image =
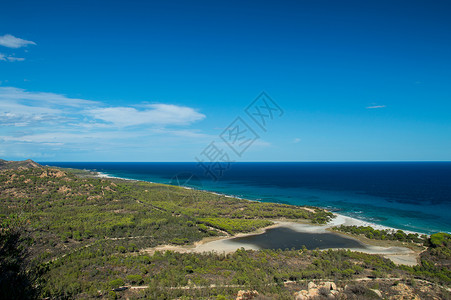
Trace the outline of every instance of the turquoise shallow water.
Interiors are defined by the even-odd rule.
[[[338,213],[380,225],[429,234],[440,231],[451,232],[451,162],[419,163],[235,163],[218,180],[214,180],[195,163],[48,163],[44,164],[66,167],[95,170],[112,176],[163,183],[183,185],[253,200],[322,207]]]

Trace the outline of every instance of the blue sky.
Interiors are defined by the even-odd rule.
[[[3,2],[0,12],[0,159],[31,159],[39,161],[194,161],[212,144],[236,161],[378,161],[451,160],[451,2],[446,1],[41,1],[16,1]],[[264,90],[284,112],[268,119],[264,131],[244,110]],[[239,156],[231,148],[230,141],[221,138],[239,116],[258,137]]]

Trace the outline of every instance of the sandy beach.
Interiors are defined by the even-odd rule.
[[[104,179],[117,179],[129,181],[140,181],[138,180],[130,179],[126,178],[113,176],[105,173],[99,172],[95,172],[98,173],[94,176],[96,177]],[[155,182],[145,181],[148,182],[153,183]]]

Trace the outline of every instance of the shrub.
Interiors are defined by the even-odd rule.
[[[109,282],[109,286],[113,289],[118,288],[124,285],[124,283],[123,279],[119,278],[112,280]]]
[[[142,276],[140,275],[127,275],[126,280],[132,284],[141,284],[143,281]]]

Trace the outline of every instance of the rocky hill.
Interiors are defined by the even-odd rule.
[[[0,170],[7,169],[15,170],[20,169],[38,168],[42,168],[43,167],[39,164],[30,159],[25,160],[21,161],[8,161],[0,159]]]

